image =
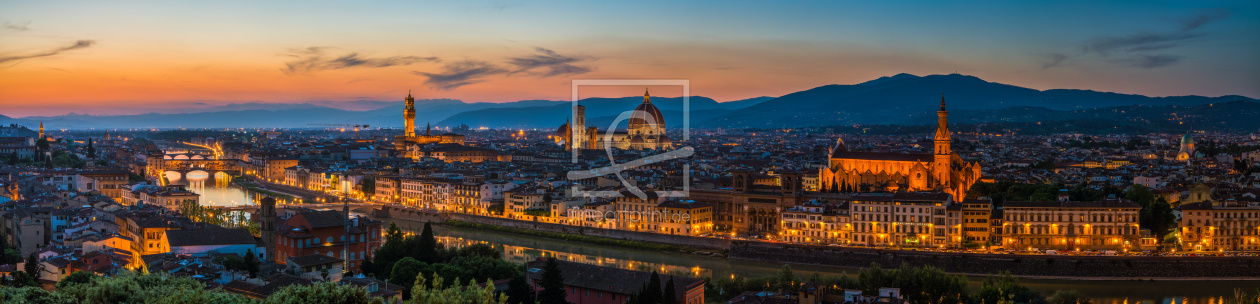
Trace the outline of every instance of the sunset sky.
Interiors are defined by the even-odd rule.
[[[900,73],[919,75],[961,73],[992,81],[1039,89],[1072,88],[1158,96],[1187,95],[1241,95],[1260,99],[1260,1],[1115,2],[1083,1],[828,1],[806,2],[760,1],[565,1],[494,2],[462,1],[291,1],[0,1],[0,115],[131,114],[170,108],[200,107],[247,102],[286,103],[316,102],[327,105],[356,100],[401,100],[410,88],[417,98],[448,98],[474,102],[501,102],[532,99],[568,100],[571,79],[649,78],[690,79],[692,94],[727,101],[762,96],[776,96],[828,84],[851,84]]]

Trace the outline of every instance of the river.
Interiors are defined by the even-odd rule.
[[[505,259],[519,264],[543,256],[578,262],[614,267],[697,277],[728,277],[732,276],[757,277],[775,275],[783,265],[778,263],[726,259],[718,257],[641,250],[580,243],[464,228],[434,225],[435,236],[449,247],[457,247],[478,243],[488,243],[502,251]],[[1023,284],[1046,295],[1060,289],[1076,289],[1091,297],[1095,304],[1178,303],[1223,304],[1221,297],[1232,297],[1235,287],[1252,294],[1260,290],[1260,281],[1088,281],[1020,279]],[[810,265],[791,265],[798,276],[807,277],[817,270],[821,275],[844,274],[855,276],[859,269],[853,268]],[[420,233],[424,223],[402,220],[378,219],[395,223],[406,233]],[[972,290],[978,289],[983,276],[968,276]]]

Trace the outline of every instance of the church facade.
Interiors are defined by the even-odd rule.
[[[555,140],[567,149],[604,149],[607,144],[614,148],[632,150],[648,149],[659,150],[666,150],[674,148],[672,141],[666,134],[666,125],[662,112],[650,101],[650,96],[646,90],[642,104],[638,105],[627,120],[627,127],[625,131],[615,129],[610,138],[606,138],[606,131],[602,131],[595,127],[585,126],[585,107],[577,104],[573,110],[574,120],[567,122],[558,129],[555,135]]]
[[[842,139],[838,139],[828,155],[828,166],[821,168],[818,177],[818,188],[820,192],[919,191],[941,191],[953,195],[955,201],[961,201],[966,198],[966,192],[981,177],[981,166],[977,163],[964,161],[951,150],[951,133],[948,129],[944,98],[942,97],[938,119],[938,127],[934,137],[934,153],[892,153],[848,151]]]

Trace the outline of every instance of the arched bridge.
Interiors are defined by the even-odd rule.
[[[213,176],[216,172],[242,173],[245,166],[243,161],[236,159],[149,159],[147,170],[151,176],[159,176],[168,172],[178,172],[181,177],[190,172],[199,171],[203,171]]]

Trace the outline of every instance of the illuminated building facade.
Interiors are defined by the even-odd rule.
[[[1003,204],[1004,227],[1003,240],[1005,248],[1011,249],[1096,250],[1109,250],[1117,252],[1140,249],[1139,213],[1142,207],[1135,202],[1113,198],[1104,201],[1092,202],[1066,201],[1068,200],[1031,202],[1025,201],[1008,201]]]
[[[829,156],[829,166],[820,169],[818,181],[820,192],[865,192],[882,190],[887,191],[943,191],[952,195],[958,200],[965,199],[966,191],[981,177],[981,166],[977,163],[964,161],[951,150],[951,134],[948,128],[944,99],[942,98],[938,115],[938,127],[934,137],[934,154],[916,153],[909,154],[903,153],[862,152],[848,151],[842,139],[838,139]]]
[[[666,126],[663,114],[650,100],[650,95],[646,90],[643,102],[637,106],[627,121],[627,127],[626,131],[614,130],[610,137],[595,127],[586,127],[585,122],[585,106],[577,105],[573,107],[574,118],[573,122],[567,122],[558,129],[555,135],[556,142],[564,145],[566,149],[603,149],[606,145],[610,145],[614,148],[636,150],[645,149],[664,150],[673,149],[673,142],[666,134]]]
[[[459,134],[449,133],[438,135],[432,135],[430,126],[426,123],[426,131],[424,135],[417,135],[415,132],[415,104],[414,99],[409,93],[405,100],[404,118],[405,122],[405,126],[404,135],[399,135],[394,138],[395,149],[398,151],[406,151],[410,145],[443,144],[454,144],[465,145],[465,136]]]

